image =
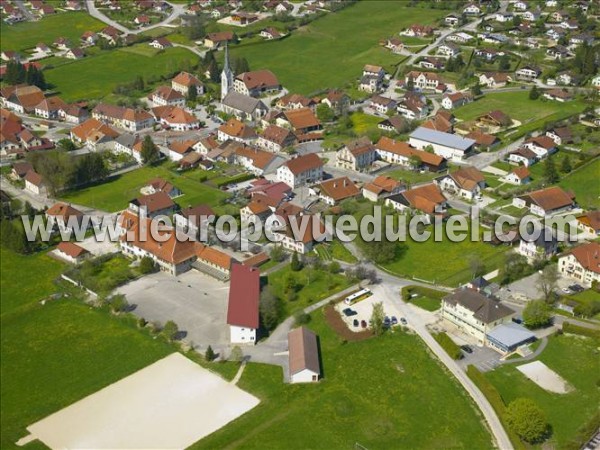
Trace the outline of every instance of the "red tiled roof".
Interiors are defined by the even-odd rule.
[[[230,287],[227,314],[227,324],[242,327],[247,327],[253,329],[258,329],[259,325],[260,278],[260,273],[259,269],[239,264],[234,264],[231,269]]]

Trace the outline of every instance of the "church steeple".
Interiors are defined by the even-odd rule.
[[[221,74],[221,99],[222,101],[232,88],[233,86],[233,73],[230,68],[228,48],[228,44],[226,41],[225,46],[225,54],[224,61],[223,70]]]

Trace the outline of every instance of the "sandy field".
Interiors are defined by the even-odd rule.
[[[173,354],[63,409],[28,427],[29,433],[52,449],[183,449],[220,428],[256,406],[259,400],[178,353]]]
[[[573,390],[567,381],[540,361],[535,361],[530,363],[518,366],[517,369],[521,372],[528,378],[543,389],[549,392],[561,394],[567,393]]]

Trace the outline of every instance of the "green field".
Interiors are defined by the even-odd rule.
[[[583,110],[586,105],[581,101],[577,100],[565,103],[551,101],[537,100],[529,100],[529,90],[512,92],[503,92],[487,94],[478,100],[456,109],[453,111],[457,118],[463,120],[473,120],[483,114],[493,110],[501,110],[512,118],[521,122],[523,126],[519,128],[519,134],[534,130],[542,126],[545,122],[563,119]]]
[[[470,242],[470,235],[462,242],[451,242],[445,235],[442,241],[435,242],[433,236],[433,227],[426,228],[432,232],[432,237],[424,242],[415,242],[407,235],[406,249],[396,260],[382,266],[387,270],[398,275],[412,277],[442,284],[448,286],[454,286],[469,281],[472,277],[470,266],[470,257],[477,257],[485,264],[486,272],[492,271],[499,266],[508,247],[504,246],[495,247],[487,243],[481,242]],[[434,263],[443,261],[443,264]]]
[[[404,57],[395,55],[379,46],[379,40],[394,35],[413,23],[431,24],[445,13],[443,11],[405,7],[403,2],[390,2],[373,0],[360,2],[334,14],[328,14],[305,27],[295,30],[291,36],[283,40],[248,46],[241,45],[231,50],[232,55],[246,58],[253,70],[267,68],[273,71],[288,90],[306,95],[328,88],[343,87],[350,81],[360,78],[364,64],[378,64],[390,69]]]
[[[340,241],[336,239],[332,241],[329,245],[329,251],[333,259],[348,263],[353,264],[358,262],[357,258],[351,253],[345,245],[345,244]]]
[[[556,372],[576,389],[572,392],[561,395],[547,392],[528,379],[512,365],[506,365],[484,374],[498,390],[506,404],[519,397],[531,398],[543,409],[553,430],[549,445],[554,448],[566,448],[566,444],[574,437],[578,429],[584,425],[597,410],[600,400],[600,392],[597,385],[600,366],[597,348],[600,342],[578,336],[564,335],[551,337],[547,346],[538,359],[545,363],[549,368]],[[580,448],[579,444],[568,448]]]
[[[286,289],[288,277],[293,276],[298,283],[300,288],[297,292],[297,298],[292,301],[285,300],[284,303],[286,317],[297,311],[305,308],[350,286],[352,281],[342,274],[332,274],[323,269],[317,269],[306,267],[296,273],[292,271],[290,265],[276,271],[268,275],[268,283],[275,295],[286,300]]]
[[[167,169],[164,165],[154,167],[144,167],[116,177],[105,183],[75,191],[64,195],[63,199],[74,203],[112,212],[118,211],[127,207],[128,201],[141,195],[139,191],[147,182],[156,177],[161,177],[171,182],[183,192],[183,196],[176,198],[175,201],[183,207],[204,203],[214,206],[218,205],[220,201],[228,196],[228,194],[193,179],[193,171],[182,175],[176,174]]]
[[[157,54],[146,44],[140,44],[134,46],[101,52],[97,55],[89,57],[45,71],[46,81],[52,84],[66,102],[81,99],[103,98],[111,93],[115,86],[119,84],[132,82],[136,76],[140,75],[147,79],[148,77],[171,76],[180,70],[185,65],[197,63],[197,56],[183,48],[171,48]]]
[[[441,299],[448,294],[447,292],[435,290],[435,289],[426,288],[419,286],[407,286],[402,289],[403,298],[406,298],[405,295],[410,295],[409,302],[425,310],[433,312],[438,310],[441,306]]]
[[[0,37],[2,50],[13,50],[20,51],[35,47],[40,41],[49,46],[59,37],[66,37],[74,44],[78,43],[81,35],[86,31],[98,31],[107,26],[100,21],[93,18],[85,12],[70,12],[65,14],[59,14],[46,17],[39,21],[26,21],[12,25],[8,25],[4,23],[0,26]]]
[[[2,296],[0,296],[1,304],[1,314],[14,310],[23,305],[35,302],[55,292],[53,281],[57,278],[65,267],[62,263],[52,259],[44,253],[26,256],[20,255],[1,247],[0,252],[0,275]],[[35,276],[35,282],[32,282],[32,276]]]
[[[326,325],[322,311],[316,311],[309,326],[319,335],[324,379],[316,385],[291,385],[282,383],[282,371],[280,367],[257,364],[248,365],[238,386],[259,397],[262,403],[256,408],[192,447],[198,449],[233,448],[258,449],[288,448],[339,449],[353,449],[357,443],[368,449],[489,449],[493,447],[481,418],[460,386],[431,357],[417,336],[400,332],[357,342],[344,342]]]
[[[600,158],[596,158],[592,162],[564,177],[559,183],[560,186],[568,190],[572,190],[576,195],[576,199],[577,203],[586,208],[592,209],[596,209],[600,208]]]

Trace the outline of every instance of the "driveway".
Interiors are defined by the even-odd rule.
[[[229,329],[226,323],[226,316],[229,288],[228,284],[218,281],[193,269],[177,277],[160,272],[146,276],[120,287],[117,292],[126,295],[128,303],[135,304],[134,314],[151,322],[158,322],[162,325],[170,319],[178,325],[179,330],[186,333],[183,340],[196,348],[201,354],[210,344],[217,353],[224,351],[229,345]]]

